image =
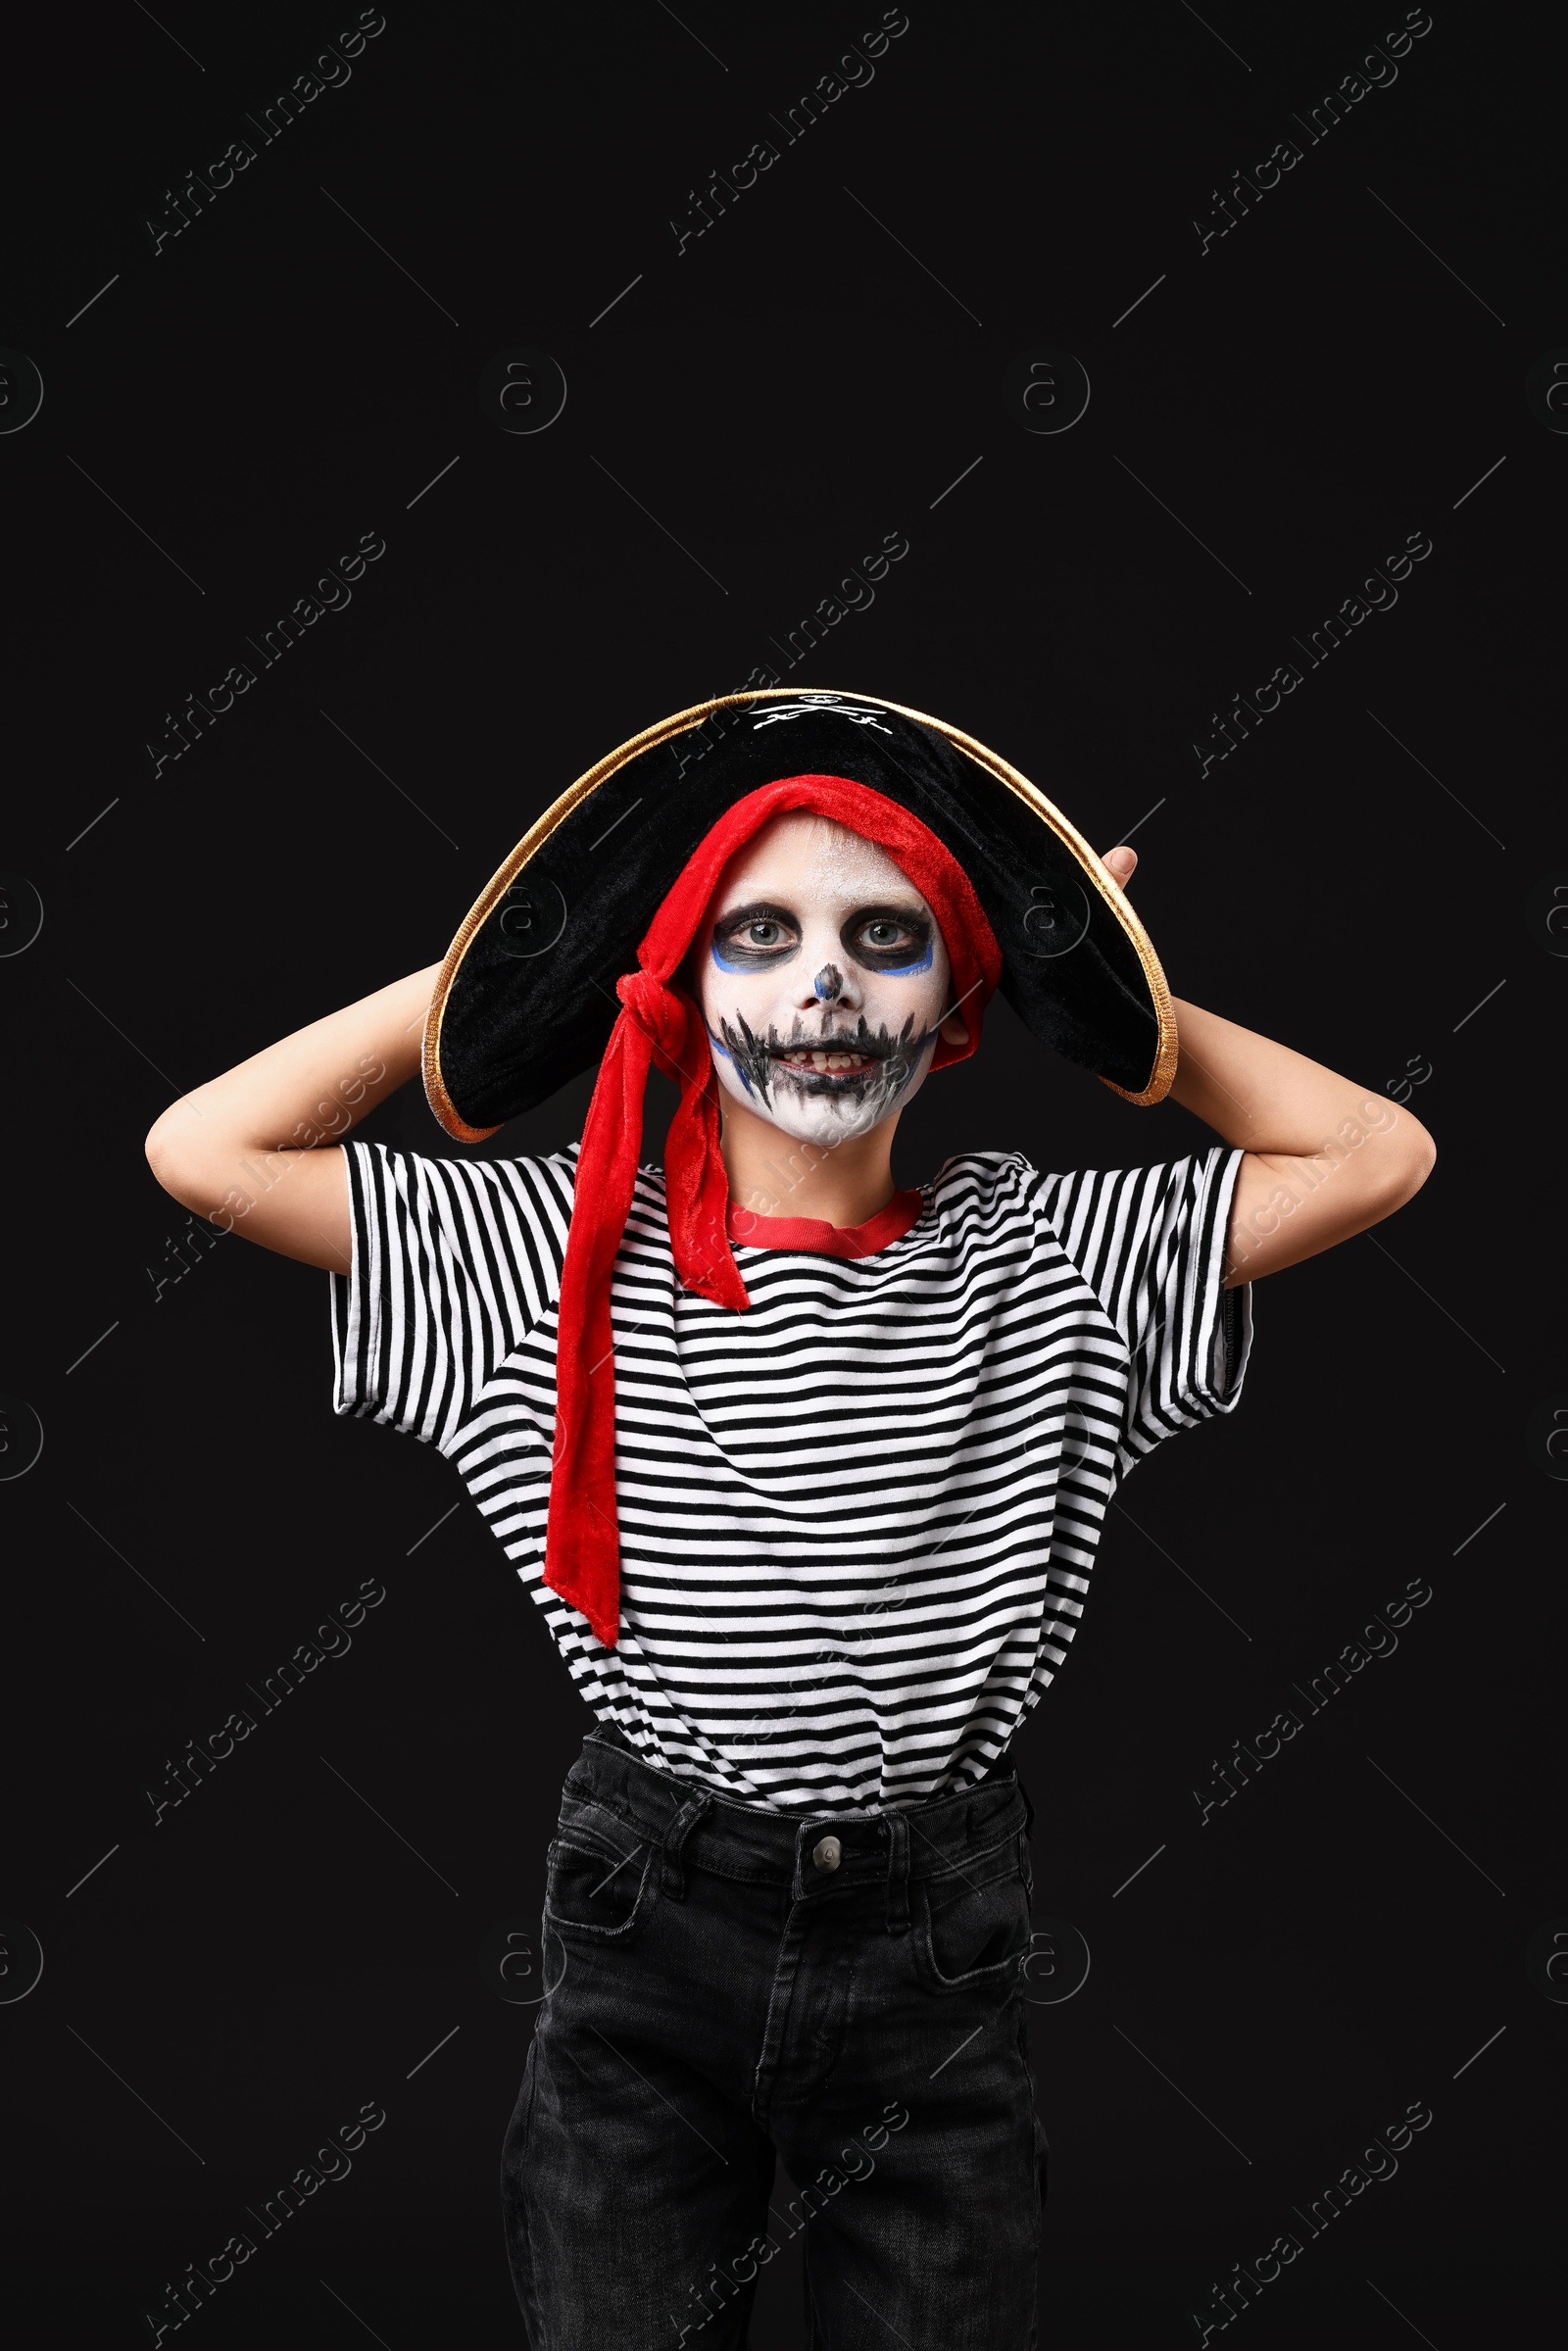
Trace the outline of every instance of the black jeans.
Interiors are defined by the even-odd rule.
[[[757,2273],[803,2230],[809,2341],[816,2351],[1026,2351],[1036,2343],[1037,2266],[1047,2144],[1033,2108],[1020,1974],[1030,1939],[1029,1806],[1009,1767],[956,1797],[860,1819],[803,1819],[737,1808],[642,1762],[612,1730],[592,1734],[566,1781],[549,1870],[544,1938],[547,1992],[504,2150],[503,2181],[510,2258],[533,2351],[727,2351],[744,2344]],[[770,2203],[776,2152],[800,2189],[785,2211]]]

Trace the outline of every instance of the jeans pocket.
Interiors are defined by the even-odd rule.
[[[657,1899],[662,1855],[658,1845],[612,1815],[599,1811],[592,1823],[579,1818],[563,1824],[549,1849],[545,1916],[565,1943],[581,1948],[627,1944],[641,1933]]]
[[[1015,1978],[1030,1947],[1030,1900],[1024,1872],[1015,1852],[985,1878],[976,1870],[919,1882],[911,1888],[911,1934],[916,1969],[928,1988],[942,1992],[989,1986],[1005,1987]]]

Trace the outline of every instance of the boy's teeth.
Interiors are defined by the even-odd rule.
[[[840,1052],[811,1050],[794,1052],[783,1056],[791,1066],[809,1067],[818,1072],[840,1072],[859,1068],[864,1065],[865,1055]]]

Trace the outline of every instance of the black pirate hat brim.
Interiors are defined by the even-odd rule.
[[[424,1083],[432,1112],[455,1138],[480,1141],[598,1060],[618,1011],[615,981],[636,966],[636,950],[655,911],[710,827],[743,795],[786,775],[839,774],[884,794],[923,821],[968,873],[1003,955],[1002,992],[1035,1034],[1140,1105],[1160,1101],[1176,1074],[1176,1027],[1164,976],[1148,937],[1100,858],[1057,808],[1015,768],[964,733],[902,706],[858,694],[776,688],[719,698],[677,713],[619,747],[580,778],[542,814],[486,886],[460,928],[440,971],[425,1029]]]

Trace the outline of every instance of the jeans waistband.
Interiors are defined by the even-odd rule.
[[[999,1765],[978,1784],[950,1795],[867,1816],[773,1814],[731,1803],[698,1784],[648,1765],[613,1725],[591,1733],[563,1788],[563,1824],[608,1810],[662,1851],[663,1886],[678,1897],[684,1892],[684,1867],[691,1865],[739,1882],[791,1889],[794,1899],[808,1899],[878,1882],[888,1886],[890,1925],[906,1923],[908,1882],[958,1875],[1000,1845],[1026,1837],[1034,1815],[1011,1765]]]

